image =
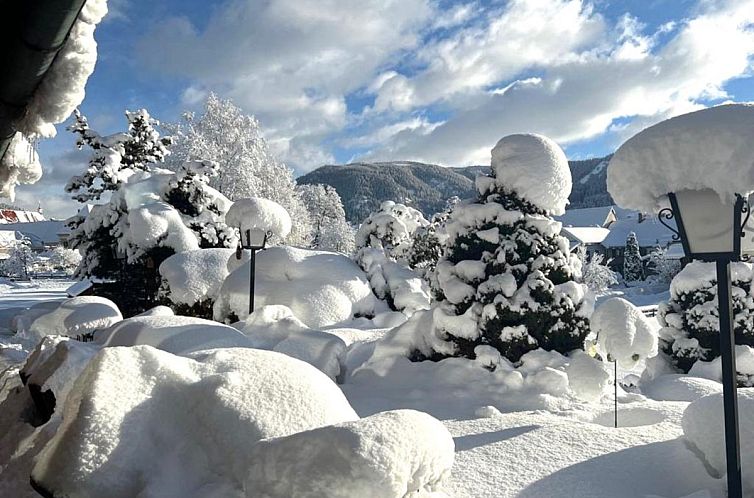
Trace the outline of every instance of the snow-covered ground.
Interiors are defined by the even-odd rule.
[[[373,353],[375,341],[391,329],[376,329],[364,319],[323,332],[338,335],[349,348],[339,354],[345,370],[340,377],[340,387],[349,403],[361,418],[390,410],[413,409],[426,412],[440,420],[454,438],[455,459],[445,493],[458,497],[637,497],[724,497],[724,481],[714,477],[683,436],[681,420],[689,401],[660,401],[621,391],[618,416],[619,428],[613,428],[614,415],[611,390],[596,404],[580,401],[571,395],[534,389],[508,390],[491,371],[471,366],[467,360],[413,363],[403,360],[382,374],[363,365]],[[39,282],[35,284],[4,285],[0,311],[6,316],[24,307],[64,297],[65,282]],[[0,469],[0,490],[13,490],[19,496],[35,496],[29,487],[27,477],[21,480],[11,464],[6,474]],[[281,465],[286,445],[308,444],[315,435],[289,440],[281,439],[281,446],[260,449],[260,458],[273,458],[268,465]],[[652,390],[654,398],[684,399],[683,386],[672,378]],[[662,292],[650,294],[634,289],[609,291],[610,296],[663,296]],[[253,470],[260,487],[270,475]],[[19,361],[19,350],[0,350],[0,354],[9,354]],[[5,331],[0,340],[7,346],[14,341]],[[688,399],[693,399],[710,390],[706,387],[695,391]],[[359,433],[361,421],[350,429]]]

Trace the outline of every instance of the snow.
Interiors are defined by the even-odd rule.
[[[183,355],[197,351],[215,348],[246,347],[252,347],[251,342],[234,328],[209,320],[194,317],[163,315],[150,315],[129,318],[95,334],[95,343],[104,347],[147,345],[178,355]]]
[[[12,202],[15,198],[15,187],[20,184],[25,184],[34,183],[40,179],[42,175],[42,167],[37,152],[22,133],[16,133],[13,137],[7,150],[0,163],[0,197],[8,197]]]
[[[337,253],[279,246],[269,248],[257,254],[256,261],[255,306],[260,307],[270,304],[284,305],[291,309],[297,318],[310,327],[317,329],[352,319],[356,315],[371,315],[386,310],[386,306],[374,296],[361,269],[350,258]],[[243,320],[248,314],[250,262],[245,262],[229,275],[221,288],[214,306],[214,318],[218,320],[228,319],[232,314]]]
[[[173,255],[166,259],[159,267],[160,276],[167,281],[169,292],[169,297],[172,303],[191,305],[209,299],[214,299],[229,273],[229,262],[231,258],[235,259],[235,249],[213,248],[181,252]]]
[[[676,374],[662,375],[647,383],[642,383],[641,390],[643,394],[652,399],[660,401],[684,401],[689,402],[694,401],[706,395],[722,392],[722,385],[720,382],[703,378],[686,375]]]
[[[719,477],[726,474],[726,465],[723,408],[723,397],[722,392],[705,396],[691,403],[683,414],[682,426],[686,440],[702,455],[705,463],[713,468]],[[739,432],[744,496],[750,496],[754,491],[754,469],[750,465],[754,460],[754,388],[738,388],[737,393],[738,402]]]
[[[298,319],[289,308],[281,305],[268,305],[257,309],[242,322],[235,323],[234,326],[250,339],[251,344],[256,348],[276,351],[309,363],[334,380],[341,372],[341,361],[345,358],[346,344],[342,339],[333,334],[311,329]]]
[[[358,418],[338,388],[322,373],[305,363],[274,352],[242,348],[207,351],[184,358],[146,346],[104,348],[87,365],[66,401],[60,428],[38,456],[31,475],[37,484],[57,496],[107,496],[113,498],[140,496],[245,496],[243,485],[253,464],[249,457],[251,447],[261,439],[285,436],[327,425],[352,421]]]
[[[616,212],[614,206],[605,206],[601,207],[585,208],[571,209],[567,209],[564,214],[554,217],[557,221],[561,222],[564,227],[609,227],[611,222],[615,222]]]
[[[239,228],[242,234],[249,230],[261,229],[265,232],[269,231],[281,239],[285,239],[291,231],[292,222],[289,214],[280,204],[265,198],[254,197],[236,200],[226,214],[226,222],[229,226]]]
[[[611,375],[607,366],[604,362],[592,358],[582,351],[576,351],[571,357],[570,362],[565,371],[567,375],[569,387],[574,392],[576,396],[586,401],[596,402],[604,395],[610,384]]]
[[[697,360],[689,370],[689,374],[695,376],[719,382],[722,382],[722,358],[719,356],[710,361]],[[736,355],[736,370],[738,374],[749,378],[750,383],[754,374],[754,348],[744,345],[736,345],[735,349]]]
[[[618,362],[621,367],[629,370],[635,367],[639,362],[657,354],[658,346],[657,331],[653,328],[640,310],[625,299],[614,297],[605,301],[595,310],[590,320],[592,331],[596,334],[598,350]]]
[[[84,99],[86,82],[93,71],[97,58],[97,45],[94,39],[94,33],[96,26],[107,13],[107,0],[87,0],[71,30],[69,36],[36,90],[26,110],[25,116],[17,126],[19,131],[28,136],[54,137],[56,133],[54,124],[63,122]]]
[[[561,232],[562,235],[568,238],[585,244],[600,244],[611,232],[608,228],[594,227],[564,227]]]
[[[682,294],[687,293],[703,288],[712,286],[717,279],[716,268],[715,263],[710,263],[698,261],[692,261],[679,273],[673,279],[670,287],[671,297],[675,299],[679,298]],[[754,268],[751,263],[736,262],[730,263],[731,281],[751,281]]]
[[[607,178],[608,191],[620,206],[647,212],[656,212],[664,206],[667,193],[688,190],[712,189],[723,199],[732,202],[736,193],[744,195],[754,191],[754,162],[750,161],[754,153],[754,142],[750,139],[754,131],[754,104],[724,104],[668,119],[646,129],[631,138],[621,146],[610,161]],[[726,174],[714,174],[723,170]]]
[[[424,413],[411,410],[400,410],[379,413],[362,419],[299,433],[283,438],[265,440],[251,448],[250,459],[253,463],[246,481],[246,489],[252,489],[261,496],[295,497],[314,496],[337,498],[367,497],[380,498],[447,496],[440,493],[449,476],[454,458],[454,444],[450,433],[439,421]]]
[[[421,277],[419,273],[397,262],[390,260],[382,250],[366,247],[359,252],[359,263],[367,275],[371,287],[379,298],[389,300],[395,309],[404,313],[409,316],[421,309],[428,309],[430,305],[430,294],[427,282]]]
[[[572,185],[571,174],[567,159],[561,148],[553,141],[545,136],[534,134],[516,134],[503,137],[492,150],[491,166],[493,170],[495,183],[516,193],[539,208],[553,215],[564,215]],[[484,183],[485,177],[478,177],[477,185],[481,194],[487,190]]]
[[[178,252],[200,249],[195,233],[184,224],[179,212],[168,203],[157,201],[138,207],[130,207],[127,218],[129,228],[127,240],[135,246],[140,246],[148,248],[162,246],[169,247]]]
[[[77,336],[91,333],[97,330],[102,329],[122,320],[122,316],[116,305],[111,301],[105,298],[93,296],[80,296],[67,299],[59,303],[53,302],[43,302],[18,315],[13,319],[12,328],[20,337],[35,342],[46,336],[53,335]]]

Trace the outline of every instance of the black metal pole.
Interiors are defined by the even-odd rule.
[[[614,366],[614,428],[618,428],[618,382],[617,384],[618,375],[617,360],[613,360]]]
[[[736,363],[734,332],[732,321],[733,314],[731,298],[732,294],[729,260],[716,260],[720,334],[724,404],[725,437],[726,449],[728,498],[743,498],[742,487],[738,421]]]
[[[249,303],[249,314],[252,314],[254,310],[255,278],[255,259],[256,249],[252,248],[250,256],[250,280]]]

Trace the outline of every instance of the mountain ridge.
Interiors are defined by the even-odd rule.
[[[299,184],[311,184],[320,183],[332,186],[342,198],[348,222],[359,224],[384,201],[391,200],[410,205],[420,210],[427,217],[445,208],[446,200],[455,195],[463,199],[475,197],[474,179],[477,175],[489,171],[489,166],[448,167],[413,161],[391,161],[370,163],[360,162],[338,165],[325,165],[297,178]],[[573,188],[569,208],[594,207],[614,204],[606,188],[606,166],[612,154],[604,157],[573,161],[569,161],[573,180]]]

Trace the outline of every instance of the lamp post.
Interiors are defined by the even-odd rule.
[[[249,314],[252,314],[254,310],[255,278],[255,264],[256,252],[265,248],[267,242],[272,233],[271,231],[260,228],[254,228],[243,230],[239,228],[240,234],[240,240],[236,255],[237,259],[241,259],[241,250],[246,249],[250,250],[250,267],[249,290]]]
[[[717,193],[710,189],[697,190],[684,190],[667,194],[672,207],[663,209],[658,213],[660,222],[675,233],[674,240],[680,238],[686,257],[716,263],[723,387],[728,496],[732,498],[742,498],[742,489],[738,417],[735,345],[731,291],[730,262],[741,260],[741,242],[750,213],[749,200],[737,194],[734,202],[723,201]],[[677,231],[665,221],[675,218]]]

